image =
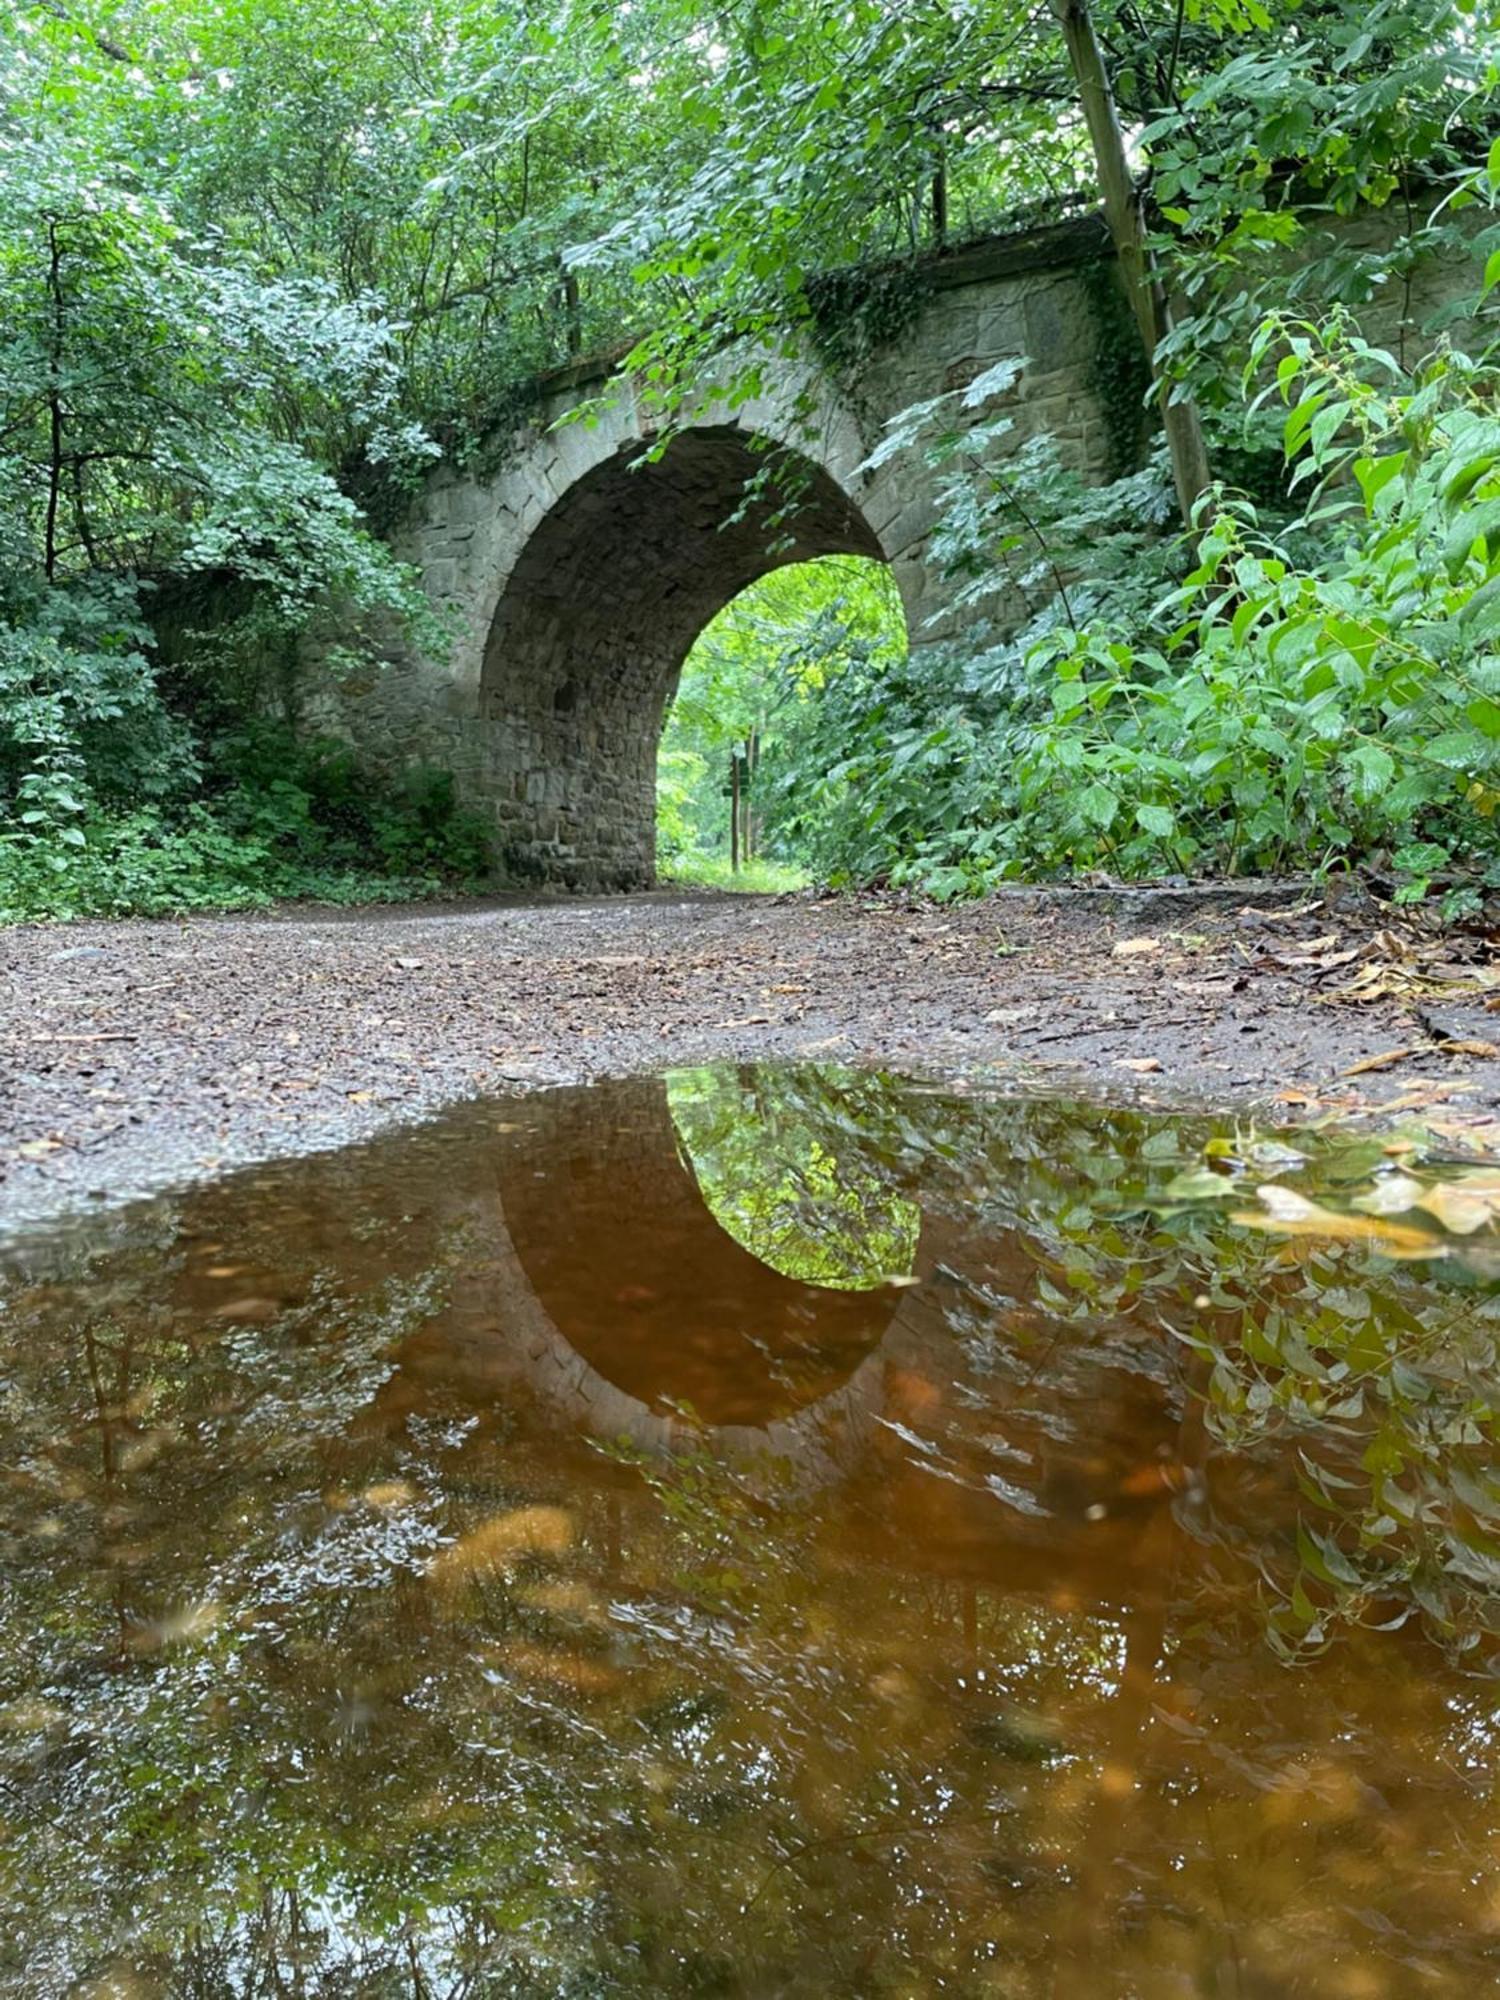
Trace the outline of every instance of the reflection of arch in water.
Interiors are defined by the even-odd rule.
[[[969,1232],[961,1219],[924,1215],[914,1286],[842,1294],[773,1272],[720,1229],[678,1147],[663,1079],[649,1077],[545,1094],[481,1148],[476,1170],[458,1175],[449,1220],[463,1224],[463,1258],[448,1310],[402,1347],[402,1370],[412,1386],[444,1386],[479,1404],[521,1390],[558,1427],[667,1454],[701,1443],[732,1458],[775,1458],[803,1488],[849,1478],[866,1495],[864,1556],[906,1569],[917,1546],[922,1570],[972,1586],[1049,1591],[1056,1575],[1089,1576],[1089,1595],[1103,1603],[1131,1593],[1144,1564],[1140,1527],[1172,1490],[1121,1491],[1118,1481],[1171,1443],[1178,1423],[1166,1408],[1156,1339],[1106,1343],[1095,1353],[1046,1332],[994,1411],[1010,1456],[953,1466],[912,1441],[944,1438],[951,1383],[968,1372],[955,1351],[955,1272],[992,1300],[1023,1297],[1035,1268],[1020,1239]],[[1089,1413],[1086,1428],[1059,1427],[1053,1407]]]
[[[485,1381],[522,1380],[556,1418],[602,1438],[623,1438],[646,1450],[675,1450],[704,1435],[734,1455],[768,1453],[815,1477],[828,1477],[884,1408],[886,1368],[931,1319],[924,1286],[841,1292],[801,1282],[769,1268],[731,1238],[714,1218],[679,1147],[662,1079],[645,1076],[590,1091],[549,1093],[541,1131],[514,1137],[497,1159],[493,1187],[466,1204],[472,1253],[445,1320],[444,1345],[458,1340]],[[929,1245],[919,1267],[932,1268]]]

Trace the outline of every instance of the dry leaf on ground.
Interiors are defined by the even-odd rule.
[[[1262,1210],[1235,1212],[1230,1219],[1243,1226],[1289,1236],[1312,1236],[1336,1242],[1363,1243],[1397,1260],[1446,1256],[1447,1250],[1441,1239],[1420,1228],[1369,1215],[1341,1213],[1325,1207],[1298,1192],[1278,1184],[1265,1184],[1256,1190]]]
[[[1384,1051],[1360,1060],[1339,1073],[1346,1078],[1387,1068],[1417,1052],[1410,1045]]]

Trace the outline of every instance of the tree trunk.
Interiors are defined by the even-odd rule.
[[[1162,284],[1152,265],[1140,201],[1130,170],[1111,82],[1086,0],[1048,0],[1065,39],[1093,149],[1106,218],[1116,250],[1121,273],[1157,388],[1179,505],[1185,528],[1194,528],[1193,509],[1212,481],[1199,414],[1193,402],[1171,399],[1169,383],[1159,374],[1155,353],[1171,322]]]
[[[56,218],[48,218],[49,264],[48,287],[52,308],[52,321],[49,360],[49,471],[44,540],[44,572],[49,582],[55,579],[57,552],[57,529],[63,470],[64,442],[64,422],[61,391],[64,348],[64,305],[61,278],[61,254]]]

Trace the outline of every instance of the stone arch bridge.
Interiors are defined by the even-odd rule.
[[[1105,471],[1133,414],[1138,388],[1118,381],[1118,320],[1107,299],[1114,277],[1100,220],[1087,217],[936,258],[918,269],[905,328],[838,375],[811,357],[765,363],[766,393],[734,407],[708,401],[658,458],[631,381],[604,363],[578,363],[541,381],[530,421],[494,445],[490,472],[435,468],[393,539],[457,634],[445,661],[390,646],[381,666],[323,685],[308,719],[348,737],[375,763],[432,763],[453,771],[462,797],[492,822],[501,883],[606,890],[645,888],[655,879],[655,753],[683,660],[705,624],[742,589],[775,567],[833,553],[884,559],[892,566],[914,645],[941,633],[946,585],[925,554],[935,515],[933,480],[918,451],[863,469],[888,419],[913,403],[963,386],[1005,358],[1025,361],[1010,400],[1015,445],[1044,430],[1056,437],[1062,458],[1089,475]],[[565,421],[586,400],[600,413],[592,423]],[[747,483],[760,474],[765,491],[747,503]]]

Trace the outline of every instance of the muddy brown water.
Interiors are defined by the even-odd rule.
[[[1274,1135],[806,1066],[706,1069],[474,1104],[417,1130],[11,1239],[0,1248],[0,1982],[15,1995],[969,1995],[1067,2000],[1486,1994],[1500,1986],[1495,1349],[1494,1229],[1366,1221],[1393,1164],[1376,1143]],[[1350,1223],[1254,1229],[1255,1186],[1270,1179]]]

